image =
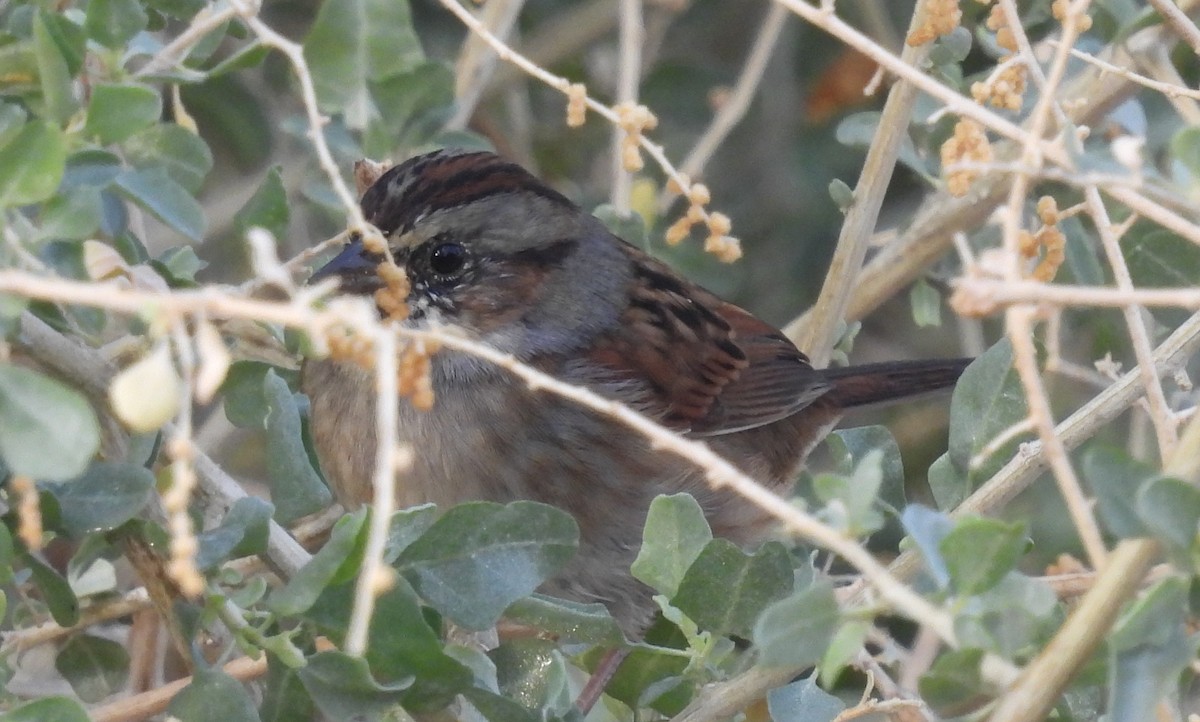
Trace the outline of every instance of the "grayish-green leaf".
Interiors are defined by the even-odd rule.
[[[1197,652],[1197,640],[1189,634],[1185,625],[1188,617],[1188,583],[1180,577],[1170,577],[1156,584],[1137,600],[1116,624],[1109,638],[1109,647],[1113,656],[1109,669],[1109,718],[1116,722],[1153,722],[1156,718],[1153,711],[1159,700],[1177,687],[1179,676]]]
[[[951,580],[946,561],[941,554],[941,543],[952,528],[952,522],[943,514],[919,504],[912,504],[904,509],[901,518],[905,530],[917,545],[928,569],[940,588],[946,588]]]
[[[347,570],[356,570],[362,551],[362,535],[365,531],[366,509],[341,517],[334,526],[329,540],[298,573],[284,586],[275,590],[269,597],[268,606],[279,615],[286,616],[299,614],[309,609],[326,588],[348,574]]]
[[[197,669],[190,683],[173,698],[166,713],[184,722],[259,722],[259,717],[252,699],[242,684],[223,672],[215,669]]]
[[[132,83],[102,83],[93,87],[84,130],[102,145],[120,142],[160,119],[162,111],[162,101],[158,92],[148,86]]]
[[[852,206],[854,202],[854,192],[843,180],[836,178],[829,182],[828,190],[831,198],[840,211],[844,213],[848,211]]]
[[[873,627],[870,621],[859,619],[848,619],[838,627],[818,666],[818,675],[823,684],[832,688],[840,674],[856,657],[862,648],[867,634]]]
[[[384,558],[388,563],[394,562],[401,552],[428,530],[437,519],[437,507],[433,504],[426,504],[401,510],[394,513],[389,528],[388,540],[385,545]]]
[[[22,705],[0,716],[0,722],[90,722],[91,718],[80,704],[76,701],[67,697],[56,696],[36,700]]]
[[[196,559],[196,566],[204,571],[225,560],[259,553],[265,549],[273,507],[270,503],[255,497],[247,496],[235,502],[217,527],[197,535],[199,549]]]
[[[38,233],[40,240],[78,240],[87,238],[93,235],[99,227],[102,213],[100,191],[92,186],[80,185],[55,195],[42,205]]]
[[[712,538],[711,530],[698,503],[688,493],[670,495],[659,495],[651,503],[646,521],[641,548],[631,568],[632,576],[669,597],[674,596],[687,570]]]
[[[54,22],[47,13],[42,12],[35,16],[33,23],[33,46],[38,68],[43,101],[46,109],[46,117],[59,125],[65,123],[79,107],[72,86],[72,75],[61,47],[55,40],[50,24]]]
[[[328,718],[334,720],[354,720],[364,722],[383,721],[388,711],[400,703],[404,691],[411,683],[411,679],[385,685],[377,682],[372,676],[366,660],[339,652],[319,652],[309,659],[309,664],[296,672],[313,701]]]
[[[312,75],[321,109],[327,112],[342,112],[350,129],[362,129],[377,113],[367,85],[410,70],[425,58],[411,23],[408,4],[389,0],[343,0],[323,3],[304,43],[304,50]]]
[[[1158,471],[1150,466],[1134,459],[1122,450],[1111,447],[1096,446],[1087,450],[1083,456],[1082,465],[1083,476],[1097,501],[1097,513],[1108,531],[1122,538],[1149,536],[1149,532],[1138,514],[1137,505],[1138,491],[1143,484],[1159,475]]]
[[[564,715],[571,707],[572,701],[568,684],[567,669],[561,653],[552,641],[534,638],[511,640],[490,651],[489,656],[496,666],[500,693],[528,709],[540,710],[557,715]]]
[[[850,476],[838,474],[820,474],[813,478],[813,487],[818,497],[827,507],[821,511],[825,518],[851,535],[857,536],[871,533],[881,527],[884,520],[882,514],[875,508],[878,493],[883,481],[884,449],[874,449],[869,451],[859,460]]]
[[[234,216],[234,225],[239,236],[244,235],[246,231],[253,227],[260,227],[266,229],[277,239],[284,239],[287,233],[290,214],[286,193],[282,180],[279,166],[270,168],[258,189]]]
[[[672,602],[702,629],[721,636],[734,635],[745,637],[750,635],[754,622],[767,606],[785,597],[792,590],[793,576],[790,555],[782,545],[776,542],[767,542],[753,555],[748,555],[726,539],[711,540],[687,571]]]
[[[268,655],[268,669],[263,692],[263,699],[258,711],[261,722],[289,722],[312,719],[314,715],[313,704],[301,682],[297,670],[284,664],[275,655]]]
[[[171,123],[157,123],[129,137],[122,145],[129,163],[138,168],[161,168],[177,183],[191,193],[196,193],[213,165],[212,154],[207,144],[200,136],[181,126]]]
[[[99,445],[99,429],[93,410],[82,394],[56,381],[29,369],[12,365],[0,364],[0,456],[12,472],[43,480],[63,480],[77,476],[84,471]]]
[[[285,523],[327,507],[333,501],[330,492],[309,459],[301,435],[301,420],[295,397],[284,380],[272,371],[268,371],[264,378],[263,394],[267,404],[268,414],[265,427],[267,436],[267,467],[271,482],[272,501],[276,504],[276,520]]]
[[[941,306],[942,302],[941,295],[933,286],[923,279],[918,279],[910,290],[909,297],[912,315],[914,321],[918,327],[936,327],[941,325]]]
[[[513,603],[504,613],[505,619],[553,634],[563,643],[587,643],[605,647],[617,647],[625,644],[624,636],[606,607],[599,603],[586,604],[534,594]]]
[[[820,580],[808,587],[768,607],[759,617],[753,628],[753,641],[760,651],[763,664],[774,666],[803,667],[815,664],[821,659],[838,625],[839,610],[832,586],[828,581]]]
[[[59,500],[63,525],[72,536],[81,537],[87,533],[112,529],[135,517],[153,496],[155,483],[154,475],[143,466],[121,462],[96,462],[77,478],[61,483],[47,483],[46,488]]]
[[[977,699],[982,699],[984,694],[980,668],[983,657],[983,651],[978,649],[964,649],[945,652],[936,660],[929,672],[922,676],[918,685],[921,696],[935,711],[944,716],[958,716]]]
[[[113,182],[128,197],[156,218],[177,232],[194,241],[200,241],[204,235],[205,223],[203,211],[197,200],[185,189],[177,183],[161,168],[152,168],[144,170],[127,170],[120,173]]]
[[[1162,477],[1149,480],[1138,489],[1136,507],[1138,515],[1147,528],[1166,543],[1186,552],[1194,545],[1200,525],[1200,489],[1177,478]]]
[[[847,707],[841,700],[821,689],[817,684],[815,678],[811,676],[771,690],[767,696],[768,711],[773,722],[831,722]]]
[[[77,695],[85,702],[95,703],[124,689],[129,673],[129,654],[121,644],[105,638],[84,634],[79,634],[72,637],[59,651],[55,659],[55,668],[68,682]]]
[[[402,552],[397,562],[398,568],[429,604],[459,625],[478,630],[491,626],[511,603],[533,592],[544,580],[562,567],[574,553],[578,542],[578,527],[571,517],[558,509],[533,502],[519,501],[503,506],[489,502],[472,502],[452,508],[425,533]]]
[[[29,569],[55,622],[64,627],[74,626],[79,620],[79,602],[66,580],[51,567],[33,554],[23,552],[22,560]]]
[[[1009,524],[995,519],[975,517],[960,519],[939,544],[940,552],[947,565],[952,587],[958,594],[967,595],[978,594],[992,587],[1014,568],[1026,546],[1025,526],[1020,523]]]
[[[1012,347],[1006,339],[992,346],[966,368],[954,390],[951,403],[949,438],[949,457],[956,469],[965,474],[971,487],[988,478],[1010,458],[1023,436],[1012,439],[977,464],[972,463],[993,441],[996,437],[1027,417],[1027,409],[1023,390],[1012,363]]]
[[[238,361],[232,364],[221,387],[225,413],[230,422],[239,428],[264,429],[270,412],[267,402],[264,383],[267,373],[272,372],[272,367],[265,363],[254,361]]]
[[[136,34],[147,26],[148,17],[138,0],[89,0],[87,7],[87,15],[84,27],[90,38],[109,48],[121,48]]]
[[[25,205],[47,199],[55,192],[63,175],[65,166],[67,146],[65,137],[60,129],[42,121],[30,121],[0,151],[0,207]]]

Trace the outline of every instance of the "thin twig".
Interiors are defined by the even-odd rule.
[[[1154,371],[1150,337],[1144,321],[1142,308],[1131,303],[1122,309],[1129,331],[1134,352],[1145,388],[1159,447],[1159,458],[1165,459],[1171,456],[1177,440],[1177,431],[1173,415],[1167,403],[1160,379]],[[1134,287],[1120,244],[1119,237],[1111,222],[1098,189],[1090,186],[1085,192],[1085,201],[1098,232],[1118,289],[1123,292],[1132,291]]]
[[[837,328],[843,323],[854,286],[851,281],[861,269],[886,191],[890,183],[901,146],[908,137],[908,126],[918,91],[913,84],[902,79],[893,85],[881,114],[875,137],[870,145],[853,194],[853,202],[848,210],[819,296],[812,310],[814,323],[810,324],[800,346],[818,368],[827,366],[836,341]],[[907,66],[917,67],[928,54],[928,46],[915,47],[906,45],[899,60]],[[926,9],[927,1],[915,5],[909,31],[917,28]]]
[[[645,33],[642,10],[642,0],[618,0],[618,67],[616,93],[616,104],[631,107],[637,103],[642,64],[642,48]],[[624,218],[631,215],[631,194],[633,173],[626,168],[622,146],[628,133],[618,125],[614,125],[610,142],[612,177],[610,192],[610,202],[618,216]]]
[[[1172,0],[1149,0],[1150,3],[1161,16],[1166,23],[1191,47],[1194,53],[1200,56],[1200,31],[1183,10]]]
[[[466,36],[456,66],[455,90],[456,108],[454,114],[446,125],[447,129],[461,129],[466,128],[496,67],[497,55],[478,35],[473,33]],[[481,22],[492,30],[497,37],[504,39],[508,38],[524,5],[526,0],[494,0],[483,5]]]

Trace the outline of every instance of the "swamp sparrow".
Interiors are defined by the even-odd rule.
[[[442,323],[462,328],[492,346],[557,377],[622,402],[691,437],[701,439],[743,471],[780,494],[787,494],[806,455],[848,409],[951,387],[966,364],[964,360],[903,362],[817,371],[781,332],[681,277],[664,264],[613,235],[595,218],[518,166],[487,152],[439,151],[410,159],[382,174],[360,201],[366,218],[381,230],[410,284],[408,324]],[[442,350],[430,360],[435,403],[428,412],[401,401],[399,435],[417,451],[413,466],[401,477],[397,503],[402,507],[433,501],[443,508],[468,500],[533,500],[560,507],[576,518],[582,539],[577,557],[542,590],[571,600],[604,602],[628,633],[637,634],[653,613],[649,589],[630,576],[650,500],[660,493],[690,492],[702,506],[715,534],[745,544],[762,538],[772,518],[730,491],[711,489],[695,466],[674,455],[652,449],[646,439],[618,423],[550,393],[533,391],[505,370],[465,354]],[[370,501],[376,439],[373,419],[376,390],[371,373],[350,363],[311,359],[303,370],[302,387],[311,399],[312,433],[324,470],[340,501],[350,509]],[[314,279],[337,276],[341,293],[370,295],[385,285],[377,270],[382,259],[356,240],[314,275]]]

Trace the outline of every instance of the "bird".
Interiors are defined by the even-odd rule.
[[[360,198],[363,216],[381,232],[408,282],[406,326],[450,326],[553,376],[627,405],[682,435],[703,442],[755,480],[781,495],[789,494],[807,455],[850,409],[914,397],[954,386],[968,359],[919,360],[817,370],[782,332],[692,282],[658,259],[614,235],[603,223],[519,165],[490,152],[445,149],[415,156],[384,171]],[[628,636],[642,633],[654,615],[653,590],[631,576],[650,502],[658,495],[688,492],[698,501],[714,534],[746,546],[762,540],[773,527],[770,515],[732,491],[710,487],[701,470],[683,458],[654,448],[645,437],[614,420],[544,390],[532,390],[508,371],[465,353],[442,349],[429,360],[435,403],[426,411],[400,400],[398,438],[417,452],[399,482],[396,503],[402,507],[434,502],[441,510],[462,502],[533,500],[560,508],[575,517],[581,535],[578,553],[541,591],[574,601],[604,603]],[[326,358],[305,361],[300,388],[309,397],[312,438],[323,470],[340,503],[351,509],[370,502],[375,453],[375,383],[371,372],[353,363]],[[355,237],[309,281],[337,278],[340,293],[371,297],[386,286],[378,270],[386,257]]]

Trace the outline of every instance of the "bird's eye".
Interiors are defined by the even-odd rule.
[[[430,268],[436,273],[443,276],[450,276],[460,272],[466,263],[467,255],[466,249],[461,244],[452,242],[443,242],[433,248],[429,256]]]

